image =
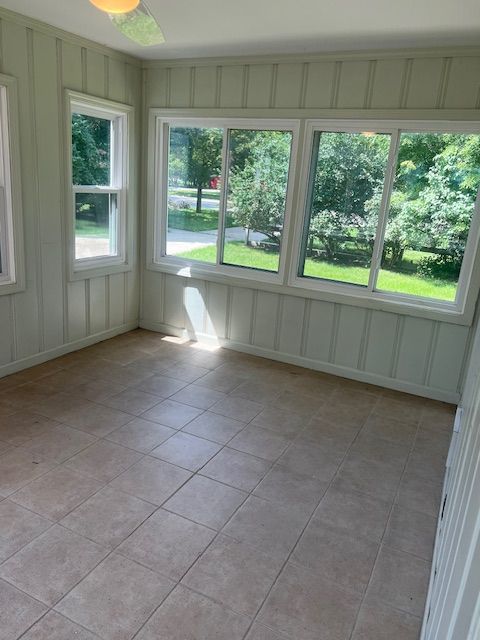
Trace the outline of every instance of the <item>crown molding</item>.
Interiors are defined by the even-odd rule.
[[[143,69],[180,67],[191,66],[229,66],[263,64],[296,63],[351,61],[366,61],[382,59],[389,59],[455,57],[480,57],[480,47],[470,47],[463,47],[409,48],[405,49],[384,49],[360,51],[344,51],[317,53],[295,54],[274,54],[254,56],[235,56],[196,58],[187,58],[148,60],[141,60]]]
[[[0,7],[0,20],[12,22],[48,36],[55,37],[71,44],[86,48],[88,49],[132,65],[140,68],[143,60],[77,35],[33,18],[28,17],[5,8]]]

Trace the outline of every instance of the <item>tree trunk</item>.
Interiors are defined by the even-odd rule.
[[[245,227],[245,246],[248,246],[249,242],[249,237],[250,229],[247,227]]]
[[[204,189],[200,186],[198,186],[197,189],[197,198],[196,209],[196,213],[201,213],[202,209],[202,189]]]

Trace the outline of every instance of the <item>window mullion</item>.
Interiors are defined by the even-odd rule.
[[[223,127],[222,157],[221,180],[221,185],[219,207],[217,237],[217,257],[216,264],[219,265],[223,263],[224,244],[225,224],[226,218],[228,179],[228,160],[230,136],[228,127]]]
[[[397,128],[392,134],[384,182],[384,187],[379,210],[379,214],[371,264],[368,286],[368,291],[374,291],[376,286],[379,272],[381,265],[386,227],[388,220],[388,210],[395,177],[395,173],[398,154],[400,132]]]

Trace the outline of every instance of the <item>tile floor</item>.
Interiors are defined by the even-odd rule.
[[[414,640],[418,638],[427,587],[444,464],[453,416],[450,406],[226,350],[210,350],[142,330],[138,330],[0,380],[0,640],[130,640]]]

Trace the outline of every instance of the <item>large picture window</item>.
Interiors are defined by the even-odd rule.
[[[357,290],[413,300],[422,301],[426,304],[460,304],[473,262],[477,231],[476,212],[480,182],[480,135],[461,131],[407,130],[385,127],[375,130],[320,128],[311,127],[311,158],[306,197],[306,214],[300,254],[298,280],[355,286]]]
[[[126,196],[128,176],[128,129],[129,107],[76,94],[70,94],[71,171],[72,229],[72,247],[74,271],[117,264],[125,262],[126,209]]]
[[[232,121],[210,119],[206,121],[170,120],[159,118],[158,123],[158,145],[156,195],[158,216],[156,258],[158,262],[171,261],[180,265],[186,263],[227,272],[233,269],[242,269],[245,276],[254,271],[258,274],[250,277],[278,276],[282,266],[282,250],[291,198],[292,170],[292,154],[296,133],[296,125],[288,122],[266,121],[259,123],[248,120]]]

